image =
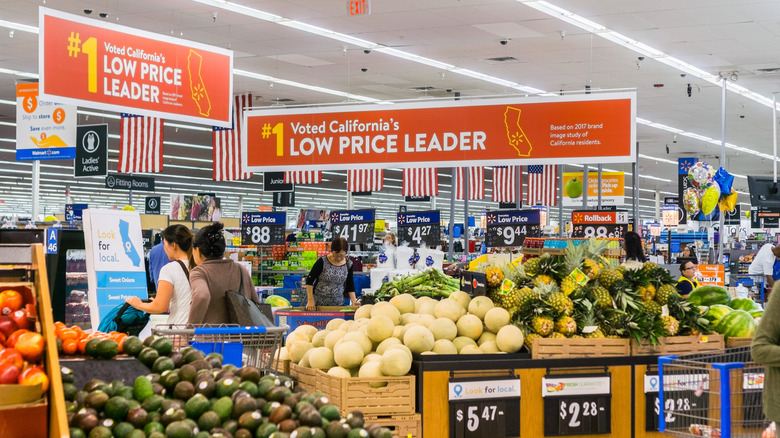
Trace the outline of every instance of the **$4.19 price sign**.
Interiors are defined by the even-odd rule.
[[[286,216],[286,212],[268,212],[256,213],[242,213],[241,238],[241,245],[247,245],[262,246],[281,245],[285,245],[285,236]]]
[[[487,225],[485,236],[485,242],[488,247],[506,247],[521,246],[526,237],[540,237],[540,212],[537,210],[519,210],[517,211],[506,211],[490,212],[486,213]]]
[[[662,409],[659,394],[661,388],[659,377],[656,373],[646,373],[644,387],[646,402],[646,431],[659,431],[661,411],[663,414],[666,428],[685,429],[692,424],[702,422],[694,418],[701,412],[707,412],[709,403],[709,394],[707,390],[709,386],[709,374],[690,374],[665,376],[664,400]]]
[[[611,378],[609,374],[591,374],[589,375],[547,375],[542,382],[542,393],[544,400],[544,436],[559,436],[589,434],[605,434],[611,432]]]
[[[582,210],[572,212],[572,238],[622,238],[628,230],[628,213],[625,211],[597,211]]]
[[[331,231],[334,238],[343,237],[350,243],[361,244],[373,243],[375,222],[375,210],[369,209],[366,210],[333,211],[330,216]]]
[[[420,247],[423,242],[430,248],[435,248],[441,244],[440,231],[440,211],[423,211],[425,212],[402,213],[398,213],[397,217],[398,221],[398,232],[399,244],[407,243],[413,247]]]
[[[500,438],[519,435],[520,385],[520,378],[505,376],[450,379],[449,384],[449,396],[450,438],[479,438],[483,437]]]

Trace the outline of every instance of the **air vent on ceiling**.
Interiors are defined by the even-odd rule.
[[[279,98],[277,99],[272,100],[275,102],[283,103],[292,102],[295,100],[288,98]]]
[[[431,86],[420,86],[418,87],[411,87],[410,89],[411,91],[422,92],[428,92],[436,90],[436,88]]]
[[[520,61],[516,58],[511,56],[502,56],[504,57],[499,57],[487,58],[486,61],[489,62],[495,63],[504,62],[516,62]]]
[[[754,70],[755,74],[759,75],[763,75],[776,74],[780,73],[780,67],[774,67],[770,68],[762,68],[756,69]]]

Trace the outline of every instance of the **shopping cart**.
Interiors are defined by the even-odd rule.
[[[764,367],[752,362],[749,346],[683,356],[659,356],[659,378],[663,389],[659,393],[660,420],[659,430],[668,435],[680,437],[732,438],[760,438],[769,421],[763,415],[761,394],[763,389]]]
[[[167,324],[154,326],[152,334],[169,337],[177,348],[189,345],[207,354],[214,352],[222,354],[224,364],[232,364],[238,366],[252,366],[261,370],[271,371],[277,368],[279,359],[279,353],[283,340],[284,334],[289,330],[289,326],[283,325],[276,327],[255,326],[249,327],[234,325],[178,325]]]

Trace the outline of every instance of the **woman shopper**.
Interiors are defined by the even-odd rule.
[[[625,233],[623,246],[626,253],[626,257],[624,265],[627,269],[634,269],[632,270],[640,269],[646,260],[643,249],[641,236],[635,232],[629,231]]]
[[[137,297],[130,297],[125,301],[132,306],[141,311],[152,314],[160,314],[170,309],[167,324],[184,324],[188,321],[191,297],[189,278],[189,269],[193,268],[192,253],[192,247],[193,233],[184,225],[171,225],[161,232],[162,243],[165,253],[170,260],[159,272],[156,295],[153,301],[149,303],[144,303]]]
[[[316,306],[343,306],[345,297],[349,296],[352,306],[357,304],[353,279],[352,266],[347,257],[348,241],[343,238],[335,238],[331,243],[331,250],[329,254],[318,259],[315,263],[306,279],[307,299],[306,310],[316,310]]]
[[[193,240],[193,258],[197,266],[190,272],[190,284],[192,292],[192,299],[188,324],[222,324],[231,323],[226,294],[227,291],[235,291],[257,303],[260,303],[251,277],[248,271],[240,264],[224,257],[226,242],[222,231],[224,227],[222,223],[214,223],[201,229],[195,236]]]
[[[780,318],[776,317],[780,314],[780,292],[778,293],[771,293],[765,309],[765,316],[761,320],[752,342],[751,349],[752,358],[757,363],[765,366],[765,379],[763,393],[763,410],[766,418],[773,422],[770,427],[773,432],[776,423],[780,421]],[[774,438],[776,435],[768,430],[762,436]],[[776,282],[773,289],[780,289],[780,282]]]
[[[676,286],[678,292],[683,298],[687,298],[688,294],[693,290],[699,286],[699,284],[695,277],[696,273],[696,265],[688,259],[680,264],[680,268],[681,276]]]

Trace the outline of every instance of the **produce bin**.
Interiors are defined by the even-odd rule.
[[[325,393],[333,404],[339,407],[343,417],[354,411],[359,410],[366,416],[375,415],[389,415],[414,414],[416,392],[415,377],[410,375],[397,377],[358,377],[342,378],[330,375],[320,370],[315,370],[316,390]]]
[[[658,338],[659,344],[654,346],[650,345],[648,341],[644,340],[641,344],[635,340],[631,339],[631,355],[663,355],[686,354],[723,349],[725,345],[723,335],[713,334],[698,336],[682,336],[664,337]]]
[[[592,357],[617,356],[628,356],[630,353],[630,345],[628,339],[610,339],[606,338],[592,339],[550,338],[537,338],[533,340],[532,349],[532,359],[541,359],[575,358]]]

